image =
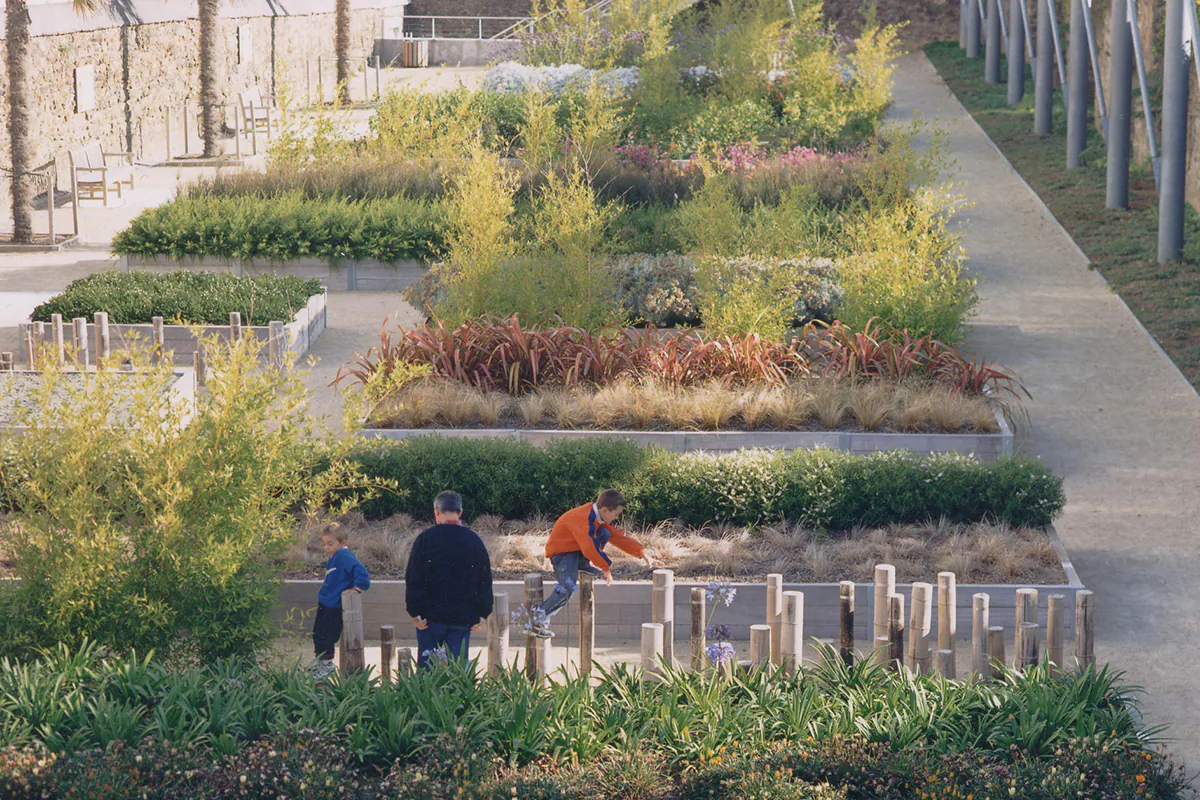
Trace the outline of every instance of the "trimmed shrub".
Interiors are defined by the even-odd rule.
[[[36,307],[31,316],[32,321],[50,322],[53,313],[61,314],[64,320],[84,317],[91,320],[96,312],[107,312],[111,324],[150,324],[154,316],[161,316],[170,324],[228,324],[230,312],[239,312],[245,325],[263,325],[271,321],[290,322],[296,311],[304,307],[311,296],[323,293],[321,282],[292,276],[256,275],[246,277],[204,272],[181,271],[164,274],[110,271],[90,275],[72,282],[64,291]]]
[[[648,525],[675,518],[694,526],[716,521],[748,525],[784,518],[818,528],[838,530],[940,519],[963,523],[991,519],[1015,526],[1045,526],[1061,511],[1064,501],[1061,481],[1037,459],[1009,457],[983,463],[959,454],[920,456],[900,450],[863,456],[825,449],[784,451],[750,450],[719,454],[700,452],[679,454],[614,439],[551,442],[544,450],[520,441],[447,438],[431,435],[385,445],[375,444],[358,449],[352,456],[366,475],[393,480],[410,490],[407,498],[376,497],[360,509],[373,518],[403,512],[427,517],[437,493],[450,487],[464,495],[468,516],[487,513],[518,520],[536,514],[556,515],[589,500],[601,489],[616,486],[626,494],[631,514]]]

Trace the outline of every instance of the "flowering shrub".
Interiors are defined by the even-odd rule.
[[[568,91],[581,89],[593,81],[605,88],[625,95],[638,85],[639,73],[637,67],[623,67],[605,71],[588,69],[578,64],[565,64],[535,67],[513,62],[505,62],[488,69],[484,76],[482,86],[486,92],[517,93],[538,89],[556,96]]]

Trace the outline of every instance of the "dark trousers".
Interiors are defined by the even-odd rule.
[[[330,607],[319,604],[314,624],[313,634],[315,653],[318,658],[333,660],[336,645],[342,634],[343,622],[342,607]]]
[[[604,573],[592,565],[580,550],[552,556],[551,561],[556,577],[556,587],[539,608],[547,619],[565,606],[578,588],[578,573],[582,571],[598,576]]]
[[[418,647],[418,668],[427,668],[431,652],[444,645],[449,657],[467,659],[469,650],[470,628],[466,626],[455,626],[429,622],[425,630],[416,630]]]

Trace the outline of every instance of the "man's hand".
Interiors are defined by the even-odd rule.
[[[613,583],[613,579],[612,575],[611,570],[604,570],[603,575],[607,586],[611,586]]]
[[[643,559],[647,567],[653,569],[657,564],[649,554],[645,554]]]
[[[412,621],[417,630],[424,630],[428,628],[428,621],[424,618],[420,616],[412,617]]]
[[[472,633],[481,631],[484,627],[484,622],[480,621],[471,627],[470,630]]]

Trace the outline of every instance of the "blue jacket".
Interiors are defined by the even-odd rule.
[[[326,574],[318,595],[318,603],[328,607],[341,608],[341,594],[353,588],[366,591],[370,585],[370,578],[366,569],[348,547],[342,547],[331,556],[326,565]]]

